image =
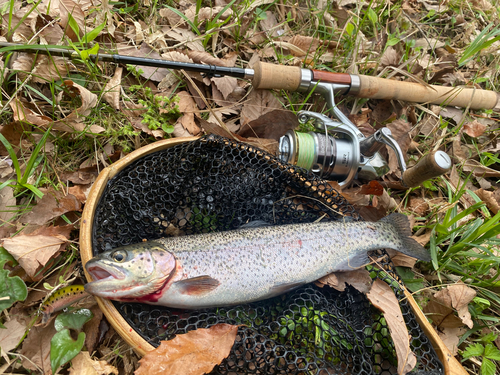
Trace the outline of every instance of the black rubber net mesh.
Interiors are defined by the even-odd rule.
[[[361,220],[351,205],[329,185],[306,171],[282,162],[274,156],[246,144],[211,135],[147,155],[129,165],[109,181],[98,203],[93,222],[93,255],[116,247],[162,237],[235,229],[250,221],[261,220],[274,224],[309,222],[317,220],[338,220],[346,216]],[[113,302],[115,306],[131,327],[153,346],[198,328],[207,328],[219,323],[241,325],[230,355],[211,374],[396,374],[397,362],[395,349],[384,317],[360,292],[348,286],[344,292],[309,284],[282,296],[259,302],[232,307],[190,311],[141,304]],[[371,276],[389,282],[398,297],[411,338],[411,348],[418,358],[413,374],[443,374],[443,368],[430,342],[418,324],[404,295],[389,260],[385,260],[380,267],[371,267]]]

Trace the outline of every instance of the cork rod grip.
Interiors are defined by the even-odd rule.
[[[470,109],[489,109],[500,110],[499,94],[493,91],[472,88],[450,87],[431,85],[424,85],[419,83],[409,82],[404,82],[369,76],[359,75],[360,84],[360,88],[356,96],[364,98],[400,100],[418,103],[429,103],[443,105],[441,104],[466,108],[470,104]]]
[[[301,80],[301,68],[294,66],[286,66],[261,62],[257,62],[254,67],[254,75],[252,82],[253,87],[257,89],[280,89],[294,91],[299,88]]]
[[[406,170],[402,176],[402,183],[408,187],[413,187],[420,186],[424,181],[444,174],[450,170],[451,166],[451,160],[445,152],[441,151],[434,151],[421,158],[415,166]]]

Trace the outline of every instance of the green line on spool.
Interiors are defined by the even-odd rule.
[[[297,161],[296,165],[309,170],[312,166],[314,158],[314,152],[315,148],[314,139],[312,135],[308,133],[304,133],[296,132],[297,138],[298,148],[297,146],[298,152]]]

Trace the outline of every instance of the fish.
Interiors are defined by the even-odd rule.
[[[253,227],[251,226],[229,231],[163,238],[116,248],[94,257],[85,264],[86,270],[93,280],[85,285],[85,291],[99,297],[126,302],[138,302],[180,309],[196,309],[231,306],[258,301],[282,294],[334,272],[347,271],[360,268],[370,263],[368,251],[386,248],[393,249],[424,261],[430,261],[429,252],[411,237],[411,230],[408,219],[404,214],[394,213],[376,222],[364,222],[352,220]]]
[[[48,322],[52,314],[58,311],[65,309],[73,304],[89,295],[84,289],[84,285],[70,285],[57,290],[46,300],[41,304],[40,310],[42,313],[42,325]]]

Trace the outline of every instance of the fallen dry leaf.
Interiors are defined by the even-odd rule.
[[[370,290],[372,284],[372,280],[369,273],[366,269],[361,269],[345,272],[340,272],[332,273],[321,278],[314,283],[320,287],[327,285],[335,289],[340,291],[344,291],[347,283],[352,286],[362,293],[368,293]]]
[[[113,108],[116,110],[120,110],[120,103],[119,105],[120,98],[121,84],[123,67],[117,67],[113,76],[106,85],[104,89],[104,93],[103,97],[111,106]]]
[[[279,141],[280,137],[284,135],[288,130],[292,130],[298,127],[299,123],[296,115],[294,115],[292,111],[274,110],[264,114],[258,118],[242,126],[238,133],[240,135],[244,137],[254,137],[272,139]]]
[[[50,191],[44,191],[44,195],[40,201],[33,207],[31,211],[24,215],[19,220],[20,222],[39,225],[43,225],[51,220],[60,216],[68,212],[81,210],[81,203],[74,195],[70,194],[64,195],[64,193],[60,191],[48,190]]]
[[[58,97],[58,101],[60,102],[65,94],[68,94],[71,98],[80,97],[82,105],[63,119],[53,122],[53,130],[57,130],[71,133],[76,132],[81,132],[85,130],[92,133],[102,133],[105,129],[96,125],[91,125],[89,128],[84,122],[85,118],[90,115],[91,111],[97,104],[98,97],[94,94],[82,86],[70,80],[66,80],[63,84],[68,91],[62,91]]]
[[[362,185],[359,194],[374,195],[380,196],[384,193],[384,189],[381,184],[377,181],[373,180],[368,183],[364,185]]]
[[[32,279],[35,279],[39,270],[44,267],[51,258],[66,244],[67,240],[64,236],[26,235],[17,235],[17,236],[3,240],[3,247],[18,261],[21,266]]]
[[[451,299],[452,307],[456,309],[459,317],[469,328],[473,329],[473,324],[470,313],[468,309],[468,304],[474,299],[476,295],[476,291],[462,283],[458,283],[449,286],[445,289],[447,289]]]
[[[22,121],[30,123],[34,125],[43,126],[47,125],[48,123],[52,122],[52,119],[46,116],[35,113],[28,108],[26,108],[20,100],[17,98],[10,102],[11,109],[12,107],[14,121]]]
[[[56,331],[53,324],[50,324],[44,327],[35,326],[30,329],[26,339],[23,342],[21,352],[24,356],[22,360],[22,365],[25,369],[29,369],[38,372],[39,370],[37,366],[41,369],[43,374],[52,374],[50,362],[50,342]]]
[[[466,123],[463,128],[464,132],[471,137],[475,138],[480,136],[483,135],[487,128],[487,126],[475,120],[474,121]]]
[[[248,97],[248,99],[243,106],[241,113],[241,119],[242,125],[249,123],[249,122],[257,119],[263,115],[269,112],[282,108],[280,101],[276,98],[270,90],[252,90]]]
[[[464,162],[463,167],[463,171],[468,172],[472,172],[476,176],[486,178],[491,177],[496,178],[500,177],[500,171],[498,170],[483,166],[479,161],[473,159],[467,158]]]
[[[394,266],[398,266],[412,268],[415,264],[417,260],[418,259],[409,256],[397,251],[390,249],[386,249],[386,251],[394,265]]]
[[[16,206],[16,199],[15,199],[12,187],[6,186],[0,190],[0,222],[4,224],[0,228],[0,238],[8,237],[10,233],[16,230],[16,225],[10,221],[16,216],[17,209]]]
[[[14,318],[4,323],[5,329],[0,329],[0,344],[1,356],[5,358],[6,353],[17,347],[23,337],[25,332],[27,328],[26,324],[21,324],[18,320]]]
[[[100,332],[100,325],[103,315],[102,311],[98,305],[93,305],[90,309],[93,315],[92,319],[86,323],[83,328],[83,333],[84,331],[86,335],[85,340],[85,346],[89,352],[93,352],[97,345],[99,340]]]
[[[162,341],[159,347],[152,351],[147,353],[140,361],[140,366],[135,375],[180,374],[201,375],[209,372],[225,358],[228,356],[235,340],[238,328],[237,326],[222,323],[213,326],[207,329],[202,328],[178,335],[174,339],[167,341]]]
[[[454,328],[461,327],[464,323],[471,328],[474,326],[468,309],[468,305],[476,295],[476,292],[471,288],[460,282],[456,284],[450,285],[436,293],[426,306],[425,305],[424,311],[433,321],[436,326],[444,328],[445,327]],[[458,313],[459,319],[452,313],[455,309]]]
[[[115,366],[110,365],[105,361],[98,361],[91,359],[90,355],[88,351],[81,351],[75,358],[71,360],[71,366],[69,372],[70,375],[106,375],[113,374],[118,375],[118,370]]]
[[[397,371],[399,375],[404,375],[411,371],[415,366],[417,361],[416,357],[410,348],[410,336],[407,329],[399,303],[392,289],[382,280],[376,279],[373,283],[370,291],[366,296],[373,305],[383,312],[385,318],[395,347],[398,361],[398,369]]]
[[[410,132],[411,128],[411,124],[407,121],[401,119],[397,119],[386,126],[391,130],[391,132],[393,137],[398,143],[403,154],[406,156],[409,147],[411,142]],[[388,164],[390,169],[389,173],[396,172],[396,174],[399,178],[401,176],[401,172],[399,169],[399,164],[395,153],[390,147],[386,146],[389,155],[388,159]]]
[[[78,39],[77,33],[70,26],[70,15],[78,26],[78,33],[81,37],[85,29],[85,15],[83,11],[80,6],[71,0],[59,0],[59,4],[60,16],[61,18],[60,23],[66,35],[73,41],[77,41]]]
[[[454,356],[458,354],[458,345],[460,338],[467,330],[463,327],[444,327],[438,334],[442,341]]]
[[[197,111],[196,104],[189,93],[185,91],[182,91],[176,94],[179,98],[179,104],[178,102],[179,111],[184,115],[178,120],[187,131],[188,131],[190,135],[196,135],[200,133],[201,129],[194,121],[195,113]]]
[[[498,194],[496,196],[494,192],[493,192],[482,189],[479,189],[473,192],[482,200],[482,201],[486,203],[487,207],[495,214],[497,214],[500,210],[500,202],[497,198]]]

